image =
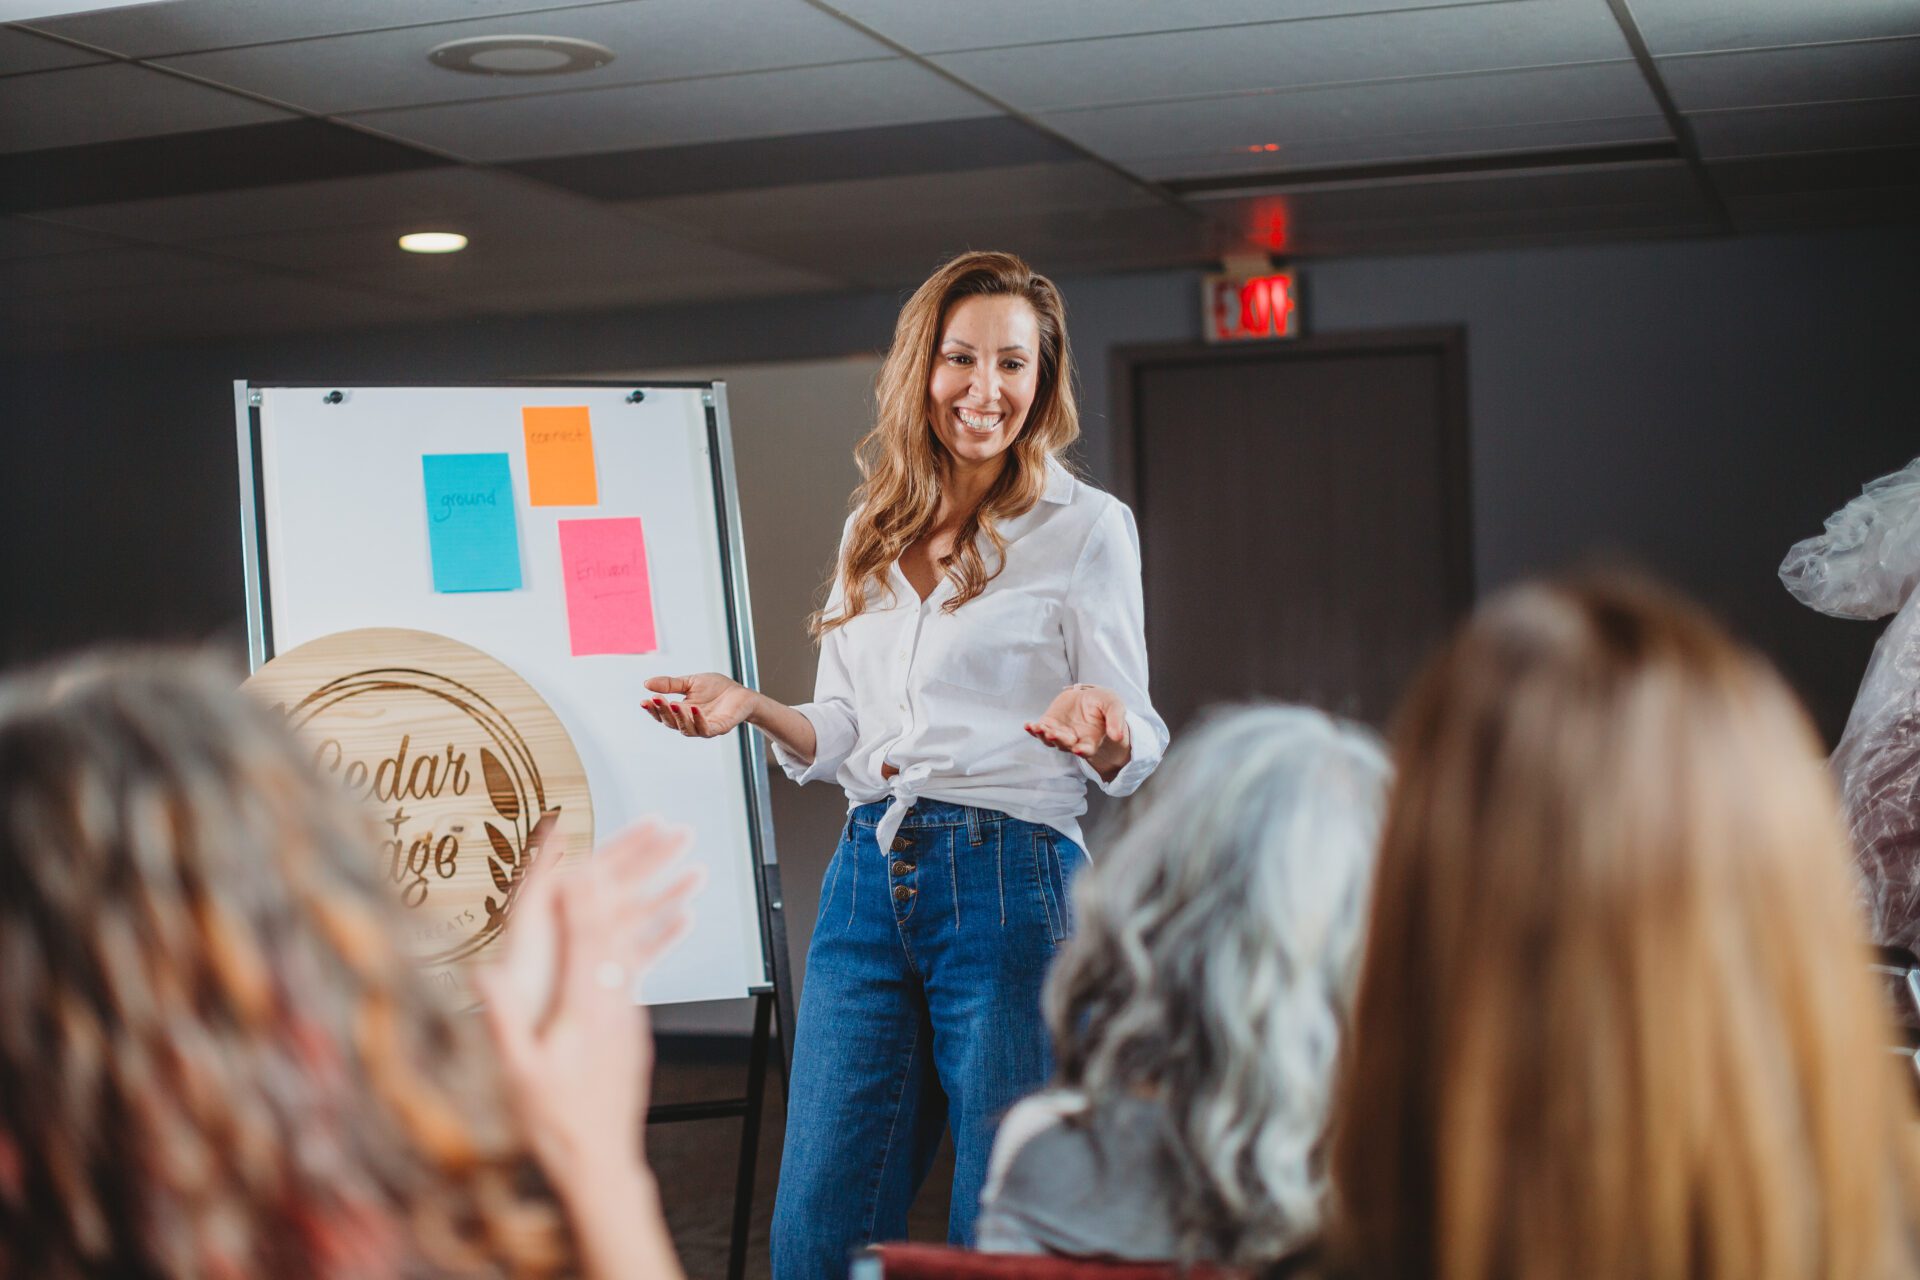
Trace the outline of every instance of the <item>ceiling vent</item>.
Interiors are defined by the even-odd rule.
[[[593,42],[574,38],[525,35],[502,35],[468,38],[446,42],[429,50],[428,57],[434,65],[453,71],[490,76],[550,76],[589,71],[609,64],[615,56],[612,50]]]

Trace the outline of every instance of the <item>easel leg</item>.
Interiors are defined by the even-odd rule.
[[[772,992],[763,992],[756,997],[755,1019],[750,1054],[746,1101],[735,1195],[733,1224],[727,1280],[743,1280],[751,1221],[770,1036],[770,1020],[774,998]]]

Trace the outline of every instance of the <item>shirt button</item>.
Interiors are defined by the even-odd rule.
[[[914,890],[903,884],[894,886],[892,897],[898,903],[906,903],[911,897]]]

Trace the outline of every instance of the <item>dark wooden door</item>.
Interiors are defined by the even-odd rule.
[[[1124,352],[1122,446],[1132,458],[1131,489],[1142,532],[1151,676],[1156,703],[1176,731],[1208,704],[1256,696],[1300,702],[1383,725],[1411,675],[1461,613],[1472,595],[1461,344],[1454,333],[1332,340],[1250,351],[1146,349]]]

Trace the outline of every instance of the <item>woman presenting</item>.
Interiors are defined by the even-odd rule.
[[[1121,502],[1073,478],[1058,459],[1079,433],[1062,299],[1052,283],[1007,253],[967,253],[939,269],[905,304],[877,387],[877,423],[856,451],[862,469],[827,605],[812,621],[820,649],[815,701],[791,708],[714,673],[649,680],[653,718],[692,737],[716,736],[748,722],[770,737],[778,763],[799,783],[834,777],[849,795],[850,814],[824,880],[801,1000],[772,1247],[777,1280],[844,1277],[852,1248],[905,1235],[908,1210],[949,1120],[957,1155],[948,1238],[970,1244],[995,1124],[1013,1102],[1044,1084],[1051,1068],[1039,997],[1048,962],[1071,928],[1069,884],[1084,855],[1078,823],[1089,778],[1113,796],[1133,792],[1163,756],[1168,732],[1149,702],[1138,545],[1132,514]]]

